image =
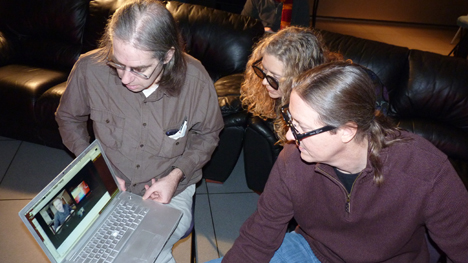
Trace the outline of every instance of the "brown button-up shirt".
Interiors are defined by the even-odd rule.
[[[219,133],[223,127],[223,123],[214,86],[208,74],[200,62],[186,54],[187,70],[185,82],[179,96],[169,96],[162,89],[158,89],[146,98],[142,92],[134,93],[125,88],[113,69],[98,60],[96,50],[81,56],[75,65],[68,79],[67,87],[56,113],[56,118],[64,144],[77,156],[89,145],[89,136],[86,126],[89,117],[93,122],[95,136],[100,140],[117,176],[125,180],[129,191],[142,195],[145,191],[145,184],[151,185],[151,179],[164,177],[175,167],[180,168],[186,177],[180,182],[175,194],[180,193],[188,186],[199,181],[202,176],[202,167],[210,158],[219,140]],[[173,139],[166,135],[167,131],[180,128],[186,120],[187,131],[184,137]]]

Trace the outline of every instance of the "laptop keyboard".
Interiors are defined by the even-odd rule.
[[[147,208],[136,206],[135,204],[125,201],[121,201],[104,223],[96,232],[81,252],[72,260],[76,262],[95,262],[100,263],[113,261],[123,247],[127,240],[137,227],[149,210]]]

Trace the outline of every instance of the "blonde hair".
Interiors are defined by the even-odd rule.
[[[315,31],[309,28],[290,26],[274,34],[268,35],[257,43],[250,58],[249,59],[245,73],[245,79],[241,87],[241,100],[243,105],[250,113],[263,119],[273,119],[274,129],[279,139],[279,143],[282,144],[286,141],[285,135],[287,131],[287,127],[279,112],[280,106],[288,102],[291,90],[291,85],[294,77],[307,70],[329,61],[343,58],[339,55],[330,53],[322,43],[320,35]],[[271,55],[278,59],[283,65],[284,71],[279,82],[279,89],[283,95],[281,99],[272,99],[269,95],[267,90],[262,84],[263,80],[258,77],[252,69],[252,65],[257,61],[263,58],[265,54]]]

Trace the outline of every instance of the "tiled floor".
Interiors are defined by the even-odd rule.
[[[0,254],[4,263],[29,262],[47,262],[47,259],[19,219],[17,212],[73,159],[64,151],[34,144],[0,137]],[[222,185],[202,183],[197,189],[195,224],[196,234],[198,262],[203,262],[223,255],[228,251],[238,234],[238,230],[247,217],[255,210],[258,195],[249,190],[246,185],[243,170],[243,160],[242,155],[233,172],[226,182]],[[458,28],[438,28],[402,26],[392,26],[380,24],[358,23],[318,19],[317,28],[356,36],[447,55],[453,47],[450,42]],[[190,237],[176,244],[174,251],[177,262],[189,262]]]

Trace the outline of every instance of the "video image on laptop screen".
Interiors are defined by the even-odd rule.
[[[48,226],[54,235],[61,230],[62,226],[68,222],[74,214],[76,209],[76,206],[69,194],[64,189],[47,205],[39,212],[42,218]]]
[[[118,186],[112,175],[109,165],[102,153],[101,147],[96,143],[91,145],[61,172],[19,212],[19,216],[51,261],[62,262],[71,250],[82,238],[87,232],[92,233],[89,229],[100,217],[104,209],[119,192]]]
[[[102,207],[96,213],[97,206],[101,206],[104,196],[107,200],[114,194],[117,188],[113,186],[116,183],[109,183],[109,180],[113,180],[101,155],[92,160],[89,161],[63,186],[53,198],[41,208],[38,214],[29,218],[29,220],[37,220],[37,225],[41,227],[41,232],[37,228],[37,232],[42,235],[46,235],[55,248],[58,249],[74,231],[77,227],[86,228],[88,223],[80,224],[92,210],[94,208],[91,218],[101,211]],[[89,217],[86,221],[90,221]]]

